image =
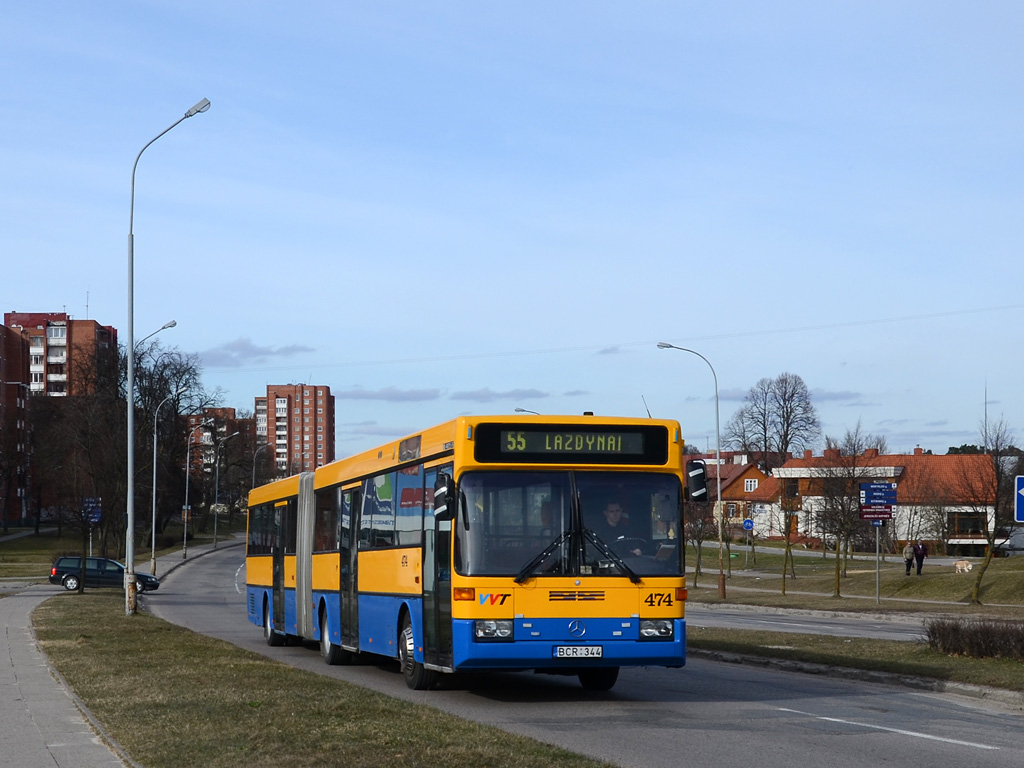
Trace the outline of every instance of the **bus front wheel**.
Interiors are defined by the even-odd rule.
[[[588,669],[580,671],[578,675],[580,683],[584,689],[592,691],[608,691],[615,685],[619,672],[619,667],[602,667],[598,668]]]
[[[415,690],[425,690],[433,687],[437,680],[437,672],[427,669],[420,663],[415,661],[414,655],[415,647],[414,636],[410,618],[407,613],[404,619],[399,639],[399,658],[402,672],[406,683],[409,688]]]
[[[271,613],[268,605],[264,604],[264,613],[263,632],[265,641],[268,646],[274,647],[283,645],[284,641],[284,637],[274,631],[273,626]]]

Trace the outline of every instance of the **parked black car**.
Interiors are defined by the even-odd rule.
[[[123,587],[125,566],[117,561],[105,558],[85,557],[85,587]],[[69,591],[78,590],[81,574],[81,558],[77,556],[59,557],[52,567],[49,577],[49,583],[61,585]],[[151,575],[138,572],[135,573],[138,592],[153,591],[159,588],[159,579]]]

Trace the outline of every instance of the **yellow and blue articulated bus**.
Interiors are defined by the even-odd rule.
[[[272,646],[291,638],[317,642],[327,664],[348,663],[360,652],[396,658],[410,688],[431,688],[441,674],[470,670],[523,670],[576,675],[586,689],[610,690],[623,666],[682,666],[685,662],[685,585],[681,507],[687,478],[692,499],[707,498],[702,466],[684,472],[684,447],[678,422],[652,419],[515,415],[495,417],[463,417],[347,459],[254,489],[250,494],[246,566],[248,615]]]

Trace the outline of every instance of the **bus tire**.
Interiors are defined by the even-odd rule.
[[[615,685],[619,672],[619,667],[599,667],[579,671],[578,675],[581,686],[585,689],[591,691],[608,691]]]
[[[284,637],[273,630],[272,616],[268,605],[264,602],[264,614],[263,629],[264,639],[267,645],[273,647],[284,645]]]
[[[320,655],[326,665],[337,665],[350,663],[351,659],[351,654],[340,646],[333,644],[330,640],[329,633],[328,620],[326,611],[322,611],[320,621]]]
[[[414,653],[415,649],[415,641],[410,616],[406,614],[403,620],[402,629],[399,636],[399,659],[403,676],[408,687],[414,690],[426,690],[432,688],[437,680],[437,672],[427,669],[420,663],[415,661]]]

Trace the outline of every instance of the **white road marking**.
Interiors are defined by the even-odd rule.
[[[883,731],[929,740],[988,750],[999,750],[1000,748],[995,746],[964,741],[899,729],[836,718],[814,715],[814,714],[786,708],[779,708],[779,711],[803,715],[824,721],[850,725]]]

